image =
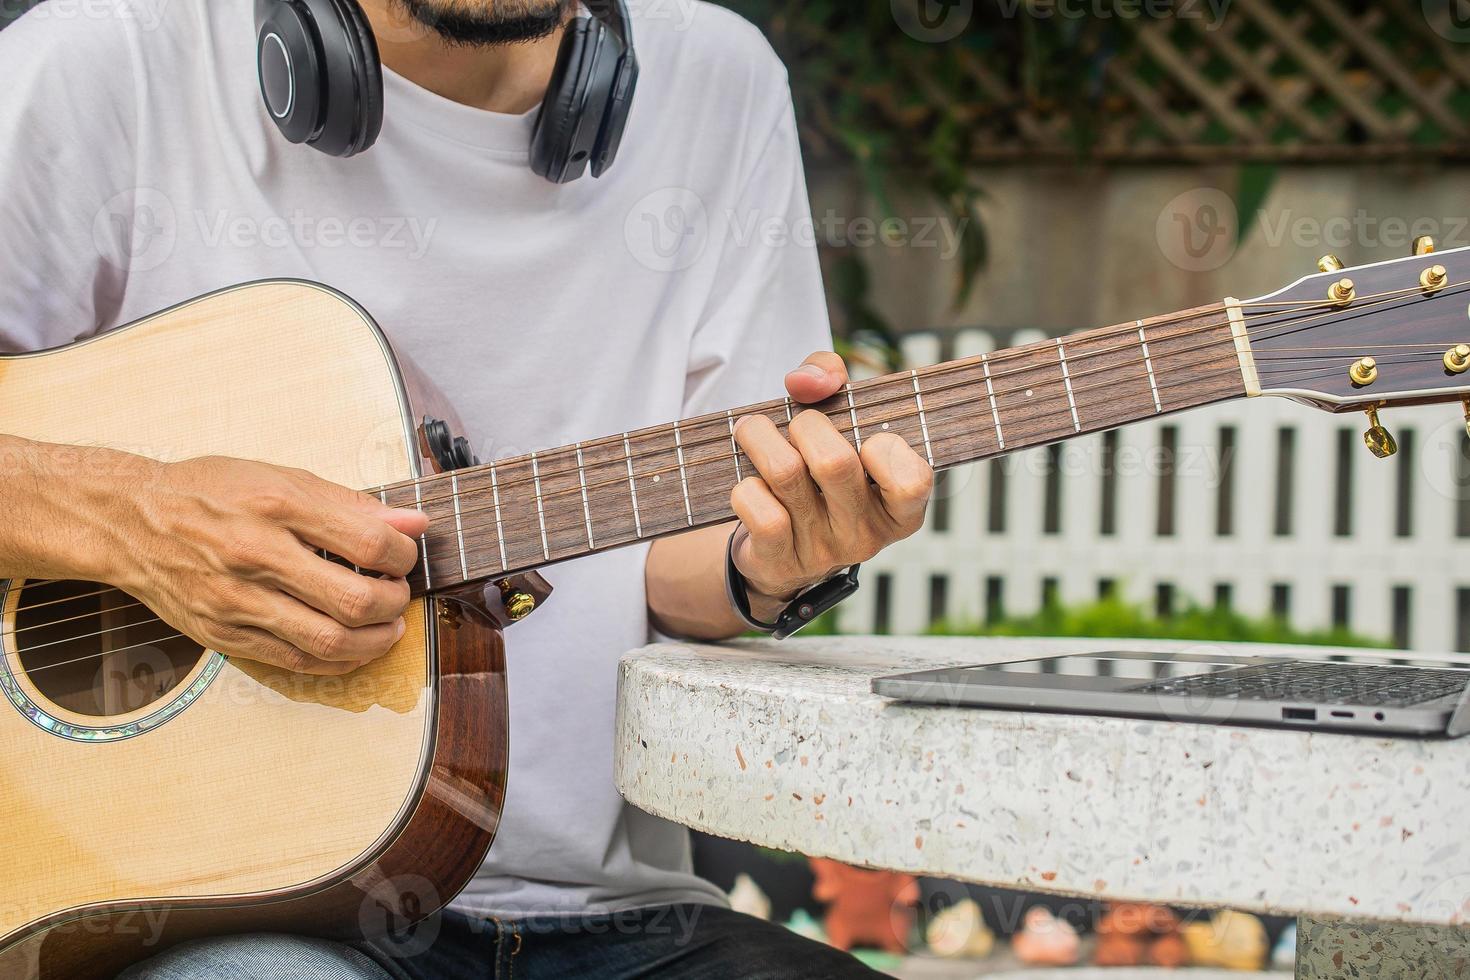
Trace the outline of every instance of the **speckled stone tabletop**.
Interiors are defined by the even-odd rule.
[[[632,653],[620,664],[616,780],[626,799],[649,812],[710,833],[842,861],[1037,891],[1241,909],[1254,912],[1410,923],[1462,924],[1470,907],[1470,740],[1381,738],[1245,727],[902,704],[870,693],[870,678],[897,671],[1106,649],[1184,649],[1322,657],[1327,649],[1100,641],[951,638],[819,638],[717,645],[661,644]]]

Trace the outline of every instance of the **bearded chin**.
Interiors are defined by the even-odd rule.
[[[529,42],[549,36],[563,24],[576,5],[577,0],[394,0],[412,19],[431,29],[448,43],[464,46],[490,46]]]

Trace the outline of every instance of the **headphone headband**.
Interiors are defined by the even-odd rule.
[[[254,0],[257,60],[261,95],[270,119],[290,142],[304,143],[330,155],[348,157],[369,149],[379,134],[383,116],[382,69],[374,33],[357,0]],[[557,184],[574,180],[591,167],[594,177],[603,175],[616,158],[636,87],[638,70],[626,0],[583,0],[592,18],[574,17],[564,30],[557,61],[533,131],[530,159],[533,171]]]

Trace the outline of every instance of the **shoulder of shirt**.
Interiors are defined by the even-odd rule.
[[[7,65],[7,76],[25,82],[60,80],[68,93],[89,96],[99,93],[110,100],[132,100],[143,63],[156,67],[168,48],[185,58],[195,57],[209,15],[203,0],[173,0],[166,2],[131,0],[92,0],[86,3],[60,3],[53,0],[32,8],[0,33],[0,62]],[[9,92],[7,101],[17,97]]]
[[[631,5],[632,30],[643,73],[650,84],[678,86],[686,95],[693,87],[715,96],[737,95],[756,100],[773,100],[783,105],[790,100],[786,68],[766,38],[756,26],[732,10],[701,0],[641,0]]]

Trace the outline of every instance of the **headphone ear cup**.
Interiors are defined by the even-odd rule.
[[[262,0],[256,4],[259,37],[257,49],[262,95],[274,122],[290,142],[308,144],[329,155],[347,157],[371,147],[381,129],[383,110],[381,65],[372,29],[356,0]]]
[[[382,73],[376,42],[369,23],[356,0],[293,0],[304,6],[318,27],[323,69],[320,77],[325,88],[322,113],[317,131],[308,142],[317,149],[332,156],[349,157],[370,147],[380,131],[382,122]]]
[[[380,135],[383,119],[383,83],[380,56],[371,26],[357,0],[335,0],[347,29],[348,40],[354,43],[355,63],[358,69],[354,73],[356,114],[350,142],[344,156],[356,155],[371,147]]]
[[[318,80],[320,76],[320,42],[313,22],[301,9],[289,2],[257,3],[257,65],[261,94],[267,111],[275,125],[291,143],[306,143],[321,128],[322,92]]]
[[[533,172],[555,183],[567,183],[582,176],[600,143],[608,106],[616,80],[620,51],[606,25],[594,18],[577,18],[570,23],[564,33],[557,60],[532,136],[530,162]]]

